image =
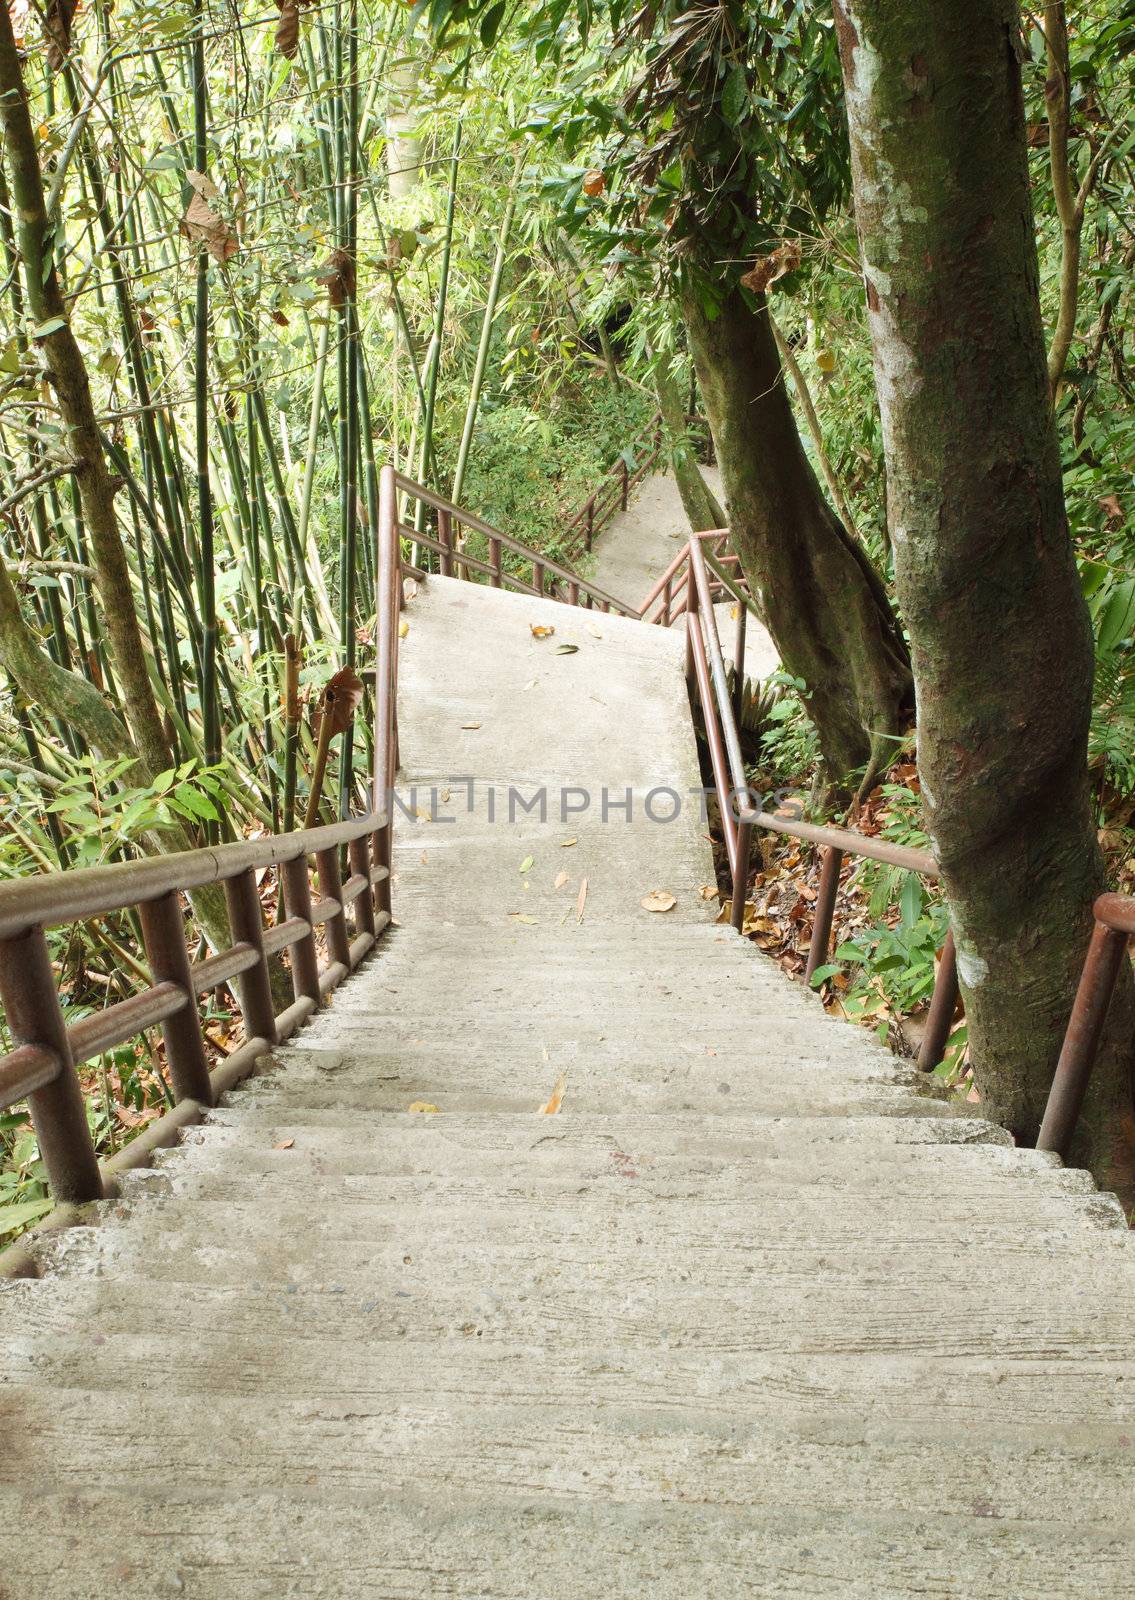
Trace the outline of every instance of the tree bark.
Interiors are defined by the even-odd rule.
[[[667,455],[691,529],[696,532],[727,527],[726,515],[705,479],[693,454],[685,417],[684,398],[680,392],[667,362],[663,358],[654,367],[655,387],[664,426]]]
[[[693,290],[683,293],[683,312],[720,465],[734,547],[759,599],[785,669],[808,684],[808,706],[831,779],[838,784],[856,772],[864,794],[897,751],[897,741],[910,721],[912,686],[905,645],[880,577],[826,502],[803,447],[793,415],[764,298],[733,289],[711,321]]]
[[[36,338],[59,408],[73,460],[99,586],[105,624],[127,718],[136,746],[150,776],[164,768],[169,758],[163,727],[151,684],[136,615],[128,567],[114,508],[115,486],[103,456],[85,363],[70,325],[69,312],[55,268],[52,230],[47,216],[37,148],[8,7],[0,5],[0,125],[9,169],[28,309],[43,331]]]
[[[1059,453],[1050,407],[1027,163],[1016,0],[835,0],[852,141],[855,198],[883,425],[898,592],[911,639],[919,712],[919,767],[929,824],[950,905],[976,1078],[985,1110],[1027,1143],[1037,1134],[1104,873],[1090,813],[1086,754],[1093,667],[1092,639],[1066,521]],[[1125,970],[1073,1152],[1103,1181],[1128,1189],[1135,989]]]

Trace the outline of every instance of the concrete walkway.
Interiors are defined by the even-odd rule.
[[[397,843],[394,934],[304,1033],[91,1225],[43,1246],[44,1277],[0,1289],[0,1594],[7,1600],[440,1600],[742,1600],[888,1600],[892,1597],[1119,1600],[1135,1595],[1135,1251],[1117,1206],[1086,1179],[949,1106],[861,1030],[836,1022],[749,945],[713,923],[699,890],[713,870],[696,808],[665,825],[644,816],[648,792],[698,784],[678,634],[435,578],[408,606],[400,707],[405,785],[418,791]],[[677,902],[655,914],[639,904],[654,889]],[[561,1110],[538,1116],[562,1084]]]
[[[656,473],[644,477],[632,496],[627,511],[619,513],[595,541],[593,570],[595,582],[609,594],[638,607],[689,537],[689,525],[675,480],[670,474]],[[779,667],[779,655],[769,632],[751,615],[746,625],[745,674],[752,680],[764,678]],[[724,654],[731,660],[736,635],[729,603],[714,607]],[[701,469],[719,502],[724,498],[719,471],[716,466]],[[678,618],[674,626],[684,627],[684,619]]]

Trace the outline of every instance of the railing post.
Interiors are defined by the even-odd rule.
[[[669,627],[671,623],[672,589],[672,578],[667,578],[663,592],[663,601],[661,615],[661,622],[663,626]]]
[[[924,1034],[918,1057],[918,1068],[929,1073],[942,1061],[958,999],[958,987],[955,944],[951,929],[944,942]]]
[[[810,984],[813,974],[827,960],[843,852],[835,847],[828,847],[825,851],[814,913],[813,928],[805,974],[805,983]]]
[[[621,508],[624,512],[627,510],[629,501],[629,471],[625,456],[620,460],[622,481],[621,488]]]
[[[496,538],[489,538],[489,544],[491,575],[491,587],[498,588],[502,587],[501,570],[501,541]]]
[[[350,952],[342,894],[338,849],[334,847],[317,852],[316,858],[318,871],[320,897],[338,901],[340,911],[330,917],[326,923],[328,949],[332,961],[341,962],[350,970]]]
[[[57,1203],[83,1203],[103,1197],[102,1179],[89,1128],[83,1096],[75,1070],[44,931],[39,926],[0,941],[0,996],[15,1046],[30,1044],[54,1053],[60,1065],[55,1079],[27,1096],[29,1108],[53,1196]]]
[[[232,938],[234,943],[247,943],[259,952],[258,963],[235,979],[247,1039],[260,1037],[273,1044],[277,1042],[274,1010],[268,968],[263,946],[262,912],[257,892],[254,868],[248,868],[225,881],[224,888]]]
[[[738,608],[734,653],[735,676],[734,693],[734,716],[739,732],[741,732],[744,706],[746,637],[748,608],[741,602],[737,602]]]
[[[138,906],[144,944],[153,983],[172,982],[182,989],[188,998],[185,1008],[163,1022],[162,1029],[168,1067],[176,1102],[193,1099],[208,1107],[215,1103],[197,1006],[197,995],[191,972],[180,900],[177,893],[172,892]]]
[[[1116,980],[1126,953],[1128,934],[1096,921],[1050,1092],[1036,1147],[1065,1157],[1077,1122],[1095,1060]]]
[[[444,547],[439,559],[440,574],[444,576],[451,576],[453,567],[452,554],[452,532],[451,517],[449,511],[438,509],[438,527],[439,541]]]
[[[533,586],[538,596],[543,596],[544,586],[544,573],[545,571],[543,563],[533,557],[532,566],[532,578]]]
[[[296,999],[307,998],[312,1000],[317,1008],[321,1002],[317,951],[313,924],[311,931],[291,947],[290,958],[292,984]],[[281,882],[285,905],[288,914],[312,924],[312,905],[307,858],[305,854],[283,863],[281,871]]]
[[[592,549],[594,533],[594,496],[588,500],[586,507],[586,540],[585,545],[587,553],[591,553]]]
[[[572,606],[578,606],[579,602],[579,585],[577,581],[571,580],[568,586],[568,604]]]
[[[375,934],[374,900],[373,891],[369,886],[367,890],[358,896],[354,902],[354,910],[356,933],[364,933]],[[361,836],[349,842],[348,851],[352,872],[369,878],[369,867],[368,836]]]
[[[376,910],[390,915],[392,908],[391,868],[392,864],[392,828],[390,818],[393,808],[392,797],[388,797],[387,804],[389,806],[387,823],[373,834],[373,858],[376,866],[386,867],[386,876],[375,886]]]
[[[736,932],[743,932],[753,829],[751,814],[745,811],[738,818],[736,841],[736,864],[732,880],[732,908],[731,923]]]

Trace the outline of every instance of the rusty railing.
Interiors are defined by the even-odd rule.
[[[1037,1148],[1066,1157],[1097,1055],[1110,1004],[1131,936],[1135,935],[1135,898],[1108,892],[1097,899],[1093,907],[1095,923],[1037,1141]]]
[[[687,634],[687,679],[701,706],[731,880],[731,924],[739,932],[743,927],[755,829],[784,834],[820,846],[823,853],[805,981],[827,960],[842,862],[846,854],[878,860],[934,880],[940,875],[932,854],[840,828],[818,825],[764,811],[751,805],[739,734],[738,700],[742,689],[746,615],[754,603],[720,561],[721,533],[715,532],[693,537],[643,606],[655,622],[667,626],[677,614],[685,614]],[[956,962],[952,934],[943,947],[917,1065],[929,1072],[942,1060],[958,998]],[[737,602],[737,633],[733,698],[714,612],[714,598],[721,593],[731,594]]]
[[[516,591],[637,619],[640,613],[626,602],[620,601],[577,573],[407,477],[388,468],[394,491],[433,508],[437,516],[437,534],[417,530],[406,523],[394,521],[394,528],[398,536],[438,553],[440,575],[472,579],[474,574],[487,580],[492,587],[506,587]],[[488,560],[474,556],[462,546],[461,529],[477,532],[487,540]],[[530,573],[530,579],[505,565],[503,558],[505,550],[518,557]],[[429,576],[403,561],[402,568],[424,578]]]
[[[175,1107],[109,1164],[113,1171],[138,1164],[251,1071],[259,1058],[297,1030],[372,947],[389,920],[388,871],[375,857],[375,840],[388,826],[385,812],[373,812],[363,817],[302,832],[104,867],[47,874],[0,885],[0,996],[16,1048],[0,1059],[0,1107],[27,1100],[54,1201],[80,1204],[103,1197],[104,1182],[86,1115],[76,1067],[160,1025]],[[148,988],[68,1026],[64,1018],[46,936],[47,929],[130,910],[138,911],[151,981]],[[181,895],[219,881],[224,887],[232,943],[197,963],[190,961]],[[234,983],[244,1024],[245,1042],[214,1070],[209,1068],[197,999]],[[286,918],[265,929],[256,873],[277,869]],[[274,1009],[268,961],[288,949],[294,1001],[278,1015]],[[315,936],[324,927],[329,960],[320,968]],[[341,882],[339,853],[348,847],[351,874]],[[308,856],[317,860],[317,895],[313,898]]]
[[[656,411],[615,462],[604,474],[595,490],[566,524],[564,534],[565,544],[573,542],[581,552],[591,553],[595,536],[607,525],[618,512],[627,510],[631,489],[637,485],[658,457],[662,444],[664,427],[661,411]],[[633,469],[628,465],[627,454],[633,456],[635,463]]]
[[[372,805],[367,815],[312,829],[104,867],[44,874],[0,885],[0,998],[15,1047],[0,1059],[0,1110],[26,1100],[55,1204],[83,1204],[113,1192],[114,1174],[145,1162],[252,1070],[261,1057],[296,1031],[371,950],[390,921],[391,824],[386,801],[397,765],[396,700],[400,550],[392,522],[393,490],[386,474],[376,552],[377,654]],[[90,1134],[77,1067],[157,1026],[162,1030],[174,1108],[101,1166]],[[123,912],[137,912],[151,981],[146,989],[68,1026],[64,1016],[46,935],[49,929]],[[191,961],[181,896],[217,882],[223,885],[232,943],[201,961]],[[211,1070],[197,1001],[225,986],[236,988],[245,1041]],[[293,1003],[276,1014],[268,961],[288,951]],[[265,928],[256,874],[275,870],[284,918]],[[325,941],[327,960],[320,965],[318,930]],[[350,871],[342,882],[340,856],[345,850]],[[309,858],[317,868],[314,893]]]

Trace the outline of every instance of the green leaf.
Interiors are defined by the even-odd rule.
[[[33,331],[33,338],[42,338],[62,329],[67,325],[63,317],[54,317],[40,324]]]
[[[900,902],[902,924],[904,928],[911,929],[915,926],[922,912],[924,895],[920,879],[916,873],[912,871],[907,874],[901,893]]]
[[[842,968],[839,963],[829,963],[816,969],[810,980],[810,986],[817,989],[827,980],[840,972]]]
[[[578,652],[580,646],[573,644],[562,644],[554,651],[558,655],[568,655]]]
[[[11,1206],[0,1207],[0,1237],[24,1227],[37,1220],[51,1210],[53,1203],[50,1198],[42,1197],[37,1200]]]
[[[722,115],[731,126],[736,127],[739,123],[745,110],[748,97],[747,79],[744,66],[740,63],[735,63],[728,74],[720,102]]]
[[[534,857],[530,854],[520,863],[519,871],[522,875],[528,873],[534,865]]]
[[[497,4],[492,5],[483,18],[480,27],[480,37],[483,45],[489,47],[494,43],[506,10],[506,0],[498,0]]]

